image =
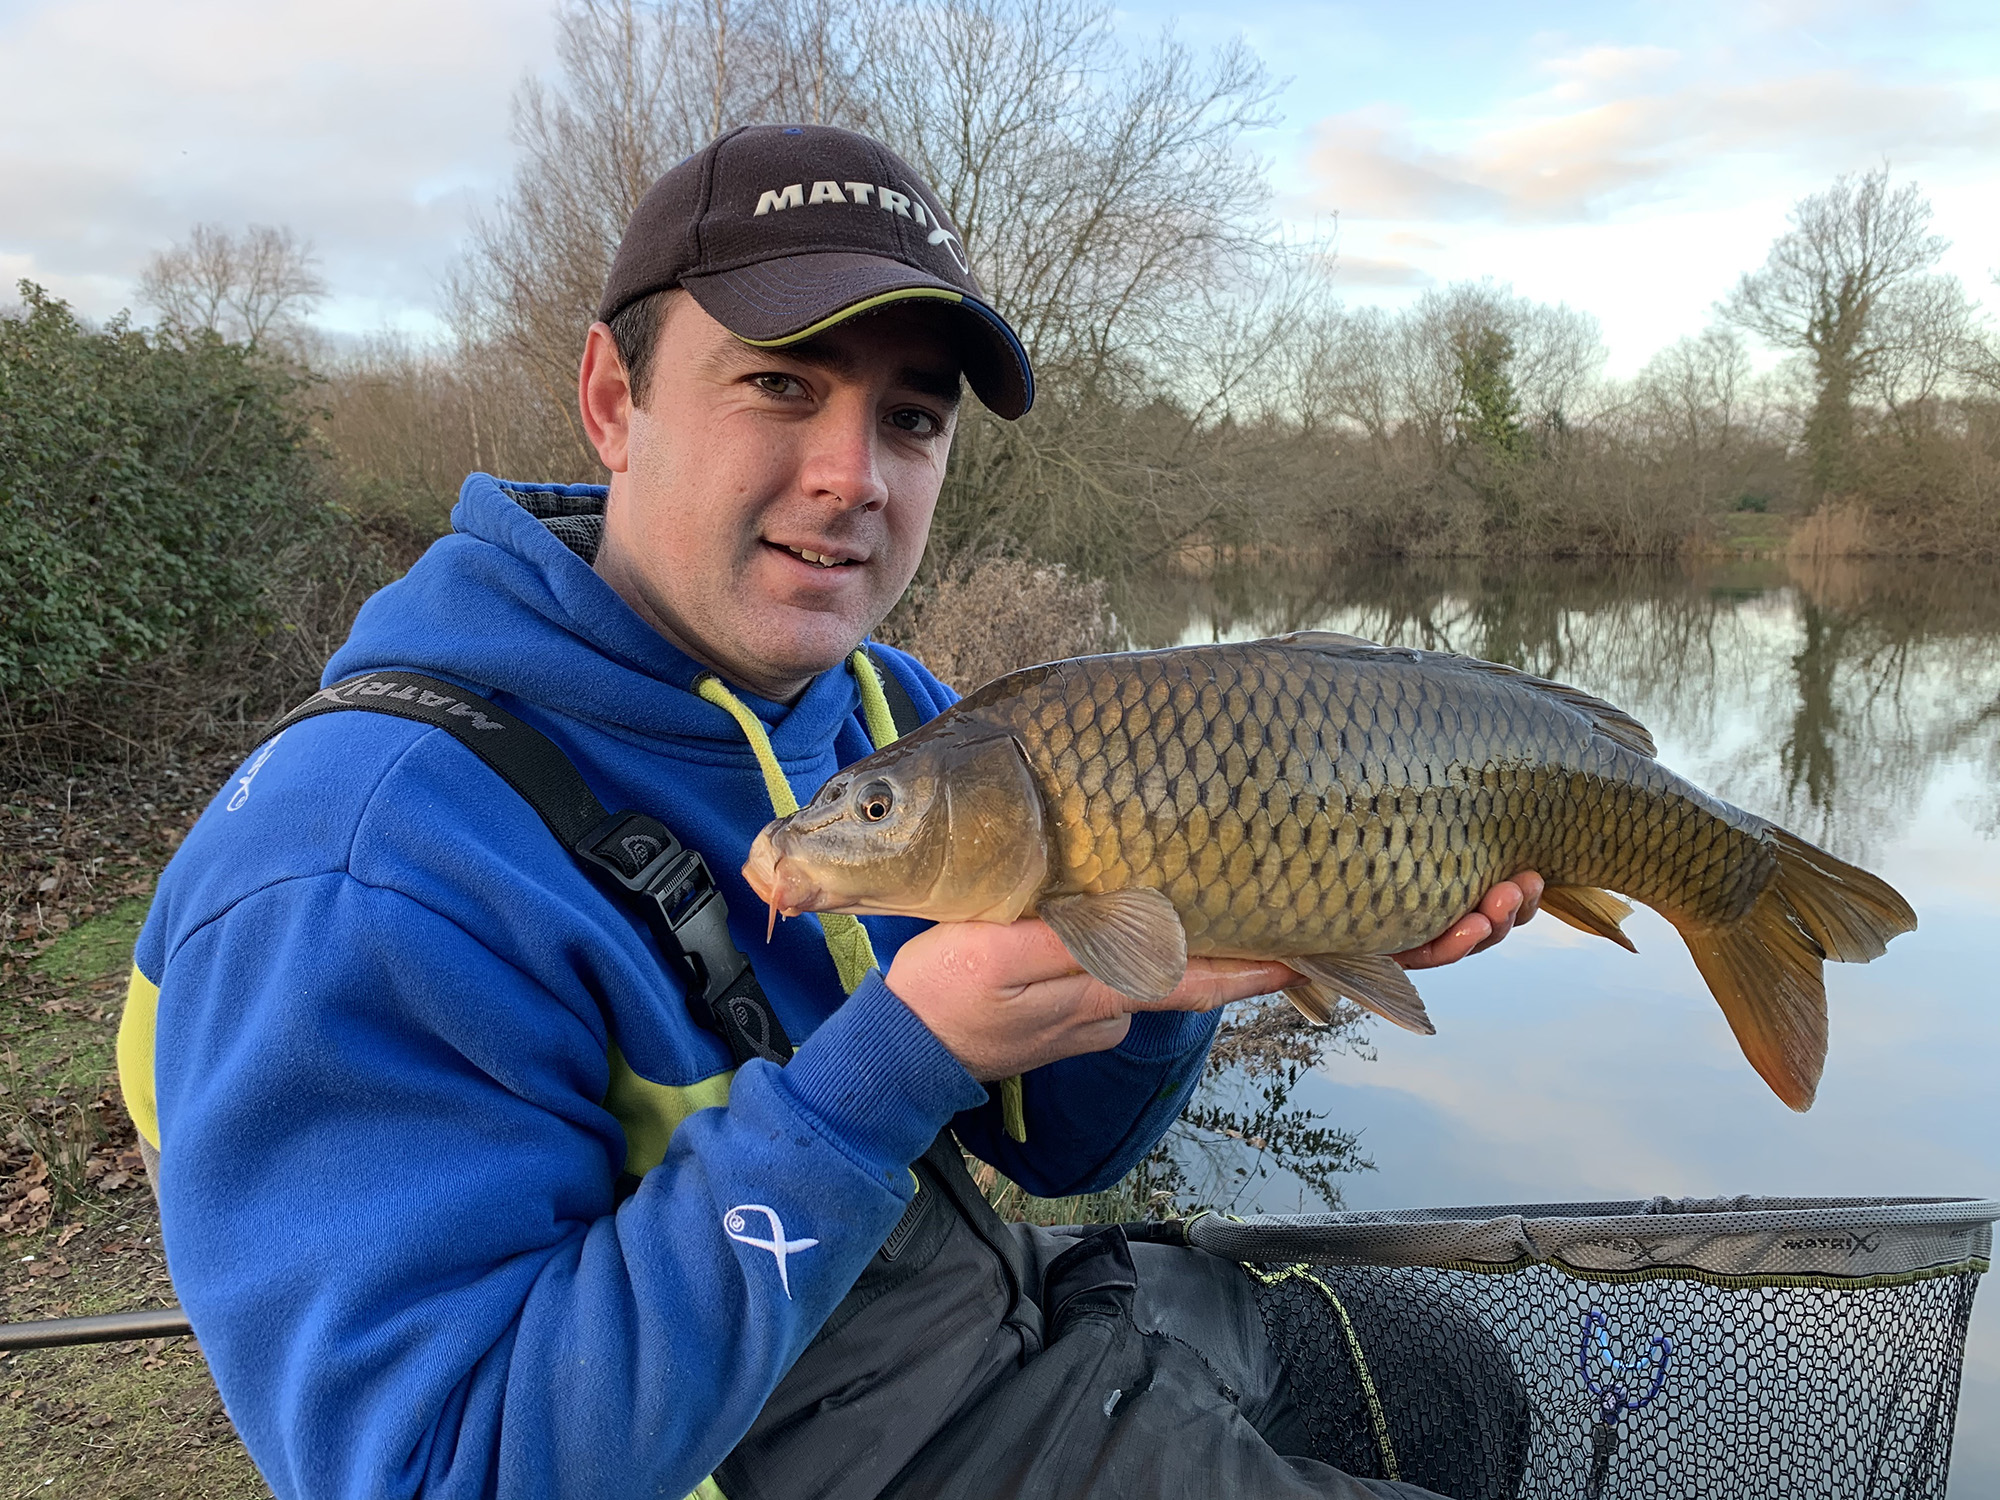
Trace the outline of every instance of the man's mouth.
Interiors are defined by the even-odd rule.
[[[863,560],[834,553],[825,553],[810,548],[782,543],[766,542],[771,545],[787,552],[816,567],[828,569],[857,564]]]

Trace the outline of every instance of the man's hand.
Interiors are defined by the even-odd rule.
[[[1479,952],[1501,941],[1515,926],[1531,920],[1538,910],[1545,883],[1535,871],[1522,871],[1490,889],[1473,912],[1461,919],[1442,935],[1417,948],[1393,956],[1406,971],[1450,964],[1471,953]]]
[[[975,1078],[986,1081],[1009,1077],[1070,1056],[1112,1048],[1125,1038],[1136,1002],[1085,974],[1047,924],[1036,918],[1005,924],[971,922],[939,924],[903,945],[891,965],[885,981]],[[1202,1011],[1281,988],[1298,977],[1282,963],[1193,957],[1178,989],[1143,1009]]]

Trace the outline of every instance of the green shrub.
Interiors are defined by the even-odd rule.
[[[309,446],[308,414],[299,398],[303,377],[210,334],[151,333],[130,328],[122,316],[99,333],[82,327],[65,303],[22,281],[23,312],[0,319],[0,623],[0,693],[31,720],[35,702],[109,668],[138,666],[170,653],[195,654],[223,633],[264,627],[270,617],[264,580],[274,559],[333,518],[320,495]]]

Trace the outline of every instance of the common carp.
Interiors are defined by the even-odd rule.
[[[1084,657],[1035,666],[997,678],[907,737],[842,770],[806,806],[762,830],[743,873],[774,910],[898,914],[944,921],[1044,918],[1084,971],[1139,1002],[1161,999],[1180,981],[1190,954],[1282,960],[1302,977],[1286,994],[1320,1023],[1341,996],[1412,1031],[1433,1031],[1418,992],[1390,955],[1439,937],[1498,882],[1525,868],[1545,876],[1544,911],[1628,948],[1625,896],[1656,909],[1678,929],[1751,1064],[1792,1109],[1811,1106],[1827,1050],[1822,961],[1868,962],[1917,919],[1892,887],[1765,820],[1709,795],[1656,762],[1651,734],[1631,716],[1587,692],[1465,655],[1386,647],[1326,631],[1258,641]]]

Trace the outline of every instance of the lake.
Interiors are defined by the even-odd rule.
[[[1786,1109],[1748,1066],[1675,931],[1642,907],[1627,925],[1639,956],[1542,917],[1493,952],[1417,977],[1439,1034],[1426,1039],[1374,1022],[1363,1048],[1332,1049],[1293,1089],[1291,1100],[1357,1137],[1353,1150],[1375,1167],[1334,1177],[1347,1209],[1730,1194],[2000,1197],[2000,1010],[1994,1004],[2000,910],[2000,576],[1942,564],[1734,562],[1687,566],[1427,564],[1307,570],[1240,567],[1133,588],[1121,604],[1136,645],[1190,644],[1325,627],[1392,644],[1454,650],[1514,664],[1587,689],[1632,712],[1655,733],[1661,761],[1707,789],[1889,879],[1915,906],[1921,925],[1874,964],[1827,966],[1831,1048],[1815,1108],[1801,1116]],[[1975,1308],[1952,1471],[1954,1495],[2000,1495],[2000,1287],[1990,1287]],[[1230,1205],[1235,1212],[1294,1212],[1323,1205],[1295,1174],[1250,1175]]]

